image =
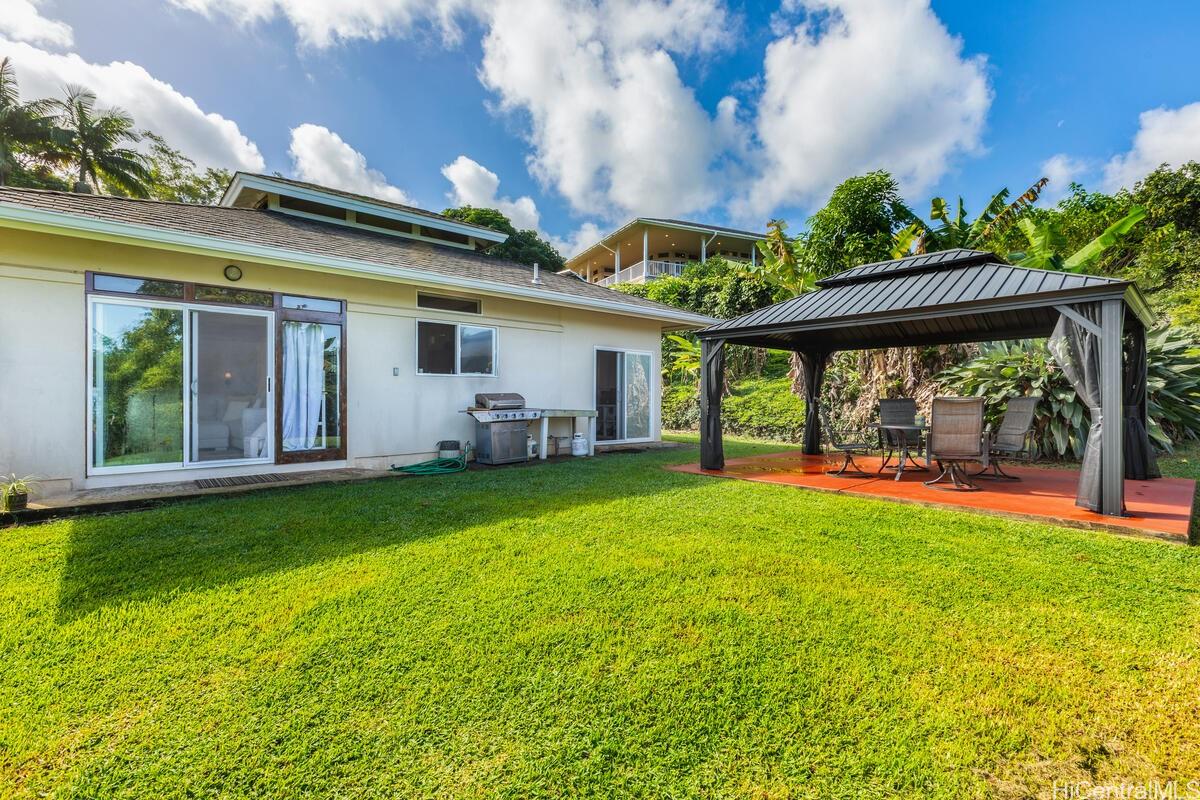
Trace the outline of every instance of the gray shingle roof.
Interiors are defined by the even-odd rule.
[[[208,237],[215,240],[278,248],[282,250],[347,259],[494,284],[527,290],[531,289],[532,267],[458,248],[437,245],[333,223],[327,223],[269,210],[190,204],[40,190],[0,187],[0,203],[112,222],[138,225]],[[541,291],[558,296],[565,302],[578,297],[644,308],[651,318],[657,312],[676,319],[688,312],[635,296],[620,294],[610,289],[546,270],[541,271]]]

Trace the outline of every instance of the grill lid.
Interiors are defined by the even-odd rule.
[[[516,393],[476,393],[475,398],[475,407],[488,410],[507,409],[524,409],[525,403],[524,397]]]

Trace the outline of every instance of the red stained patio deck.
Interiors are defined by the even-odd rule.
[[[1164,539],[1179,543],[1187,543],[1196,482],[1188,479],[1164,478],[1152,481],[1125,481],[1127,517],[1108,517],[1074,506],[1078,471],[1005,465],[1004,470],[1023,479],[1019,481],[979,480],[980,492],[943,491],[922,485],[938,472],[907,471],[899,482],[890,470],[877,477],[836,477],[825,473],[841,464],[840,454],[807,456],[797,450],[728,460],[723,471],[702,470],[697,463],[667,467],[680,472],[795,486],[811,489],[1011,517]],[[880,463],[880,457],[855,458],[865,471],[874,473]]]

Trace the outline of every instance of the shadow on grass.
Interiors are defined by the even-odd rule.
[[[663,470],[662,465],[696,459],[695,447],[636,454],[611,454],[587,460],[472,471],[445,476],[398,478],[271,490],[180,503],[157,509],[55,522],[69,527],[69,546],[60,584],[58,617],[62,623],[104,607],[222,585],[270,572],[283,571],[375,549],[454,533],[474,526],[512,524],[581,506],[638,498],[705,485],[691,477]],[[733,447],[740,454],[768,451],[779,447],[744,443]]]

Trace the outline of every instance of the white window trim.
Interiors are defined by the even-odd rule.
[[[90,294],[87,303],[85,420],[86,418],[85,473],[86,477],[114,475],[273,464],[275,460],[274,426],[275,422],[274,406],[275,376],[274,339],[275,327],[273,310],[241,308],[205,303],[188,303],[136,297],[123,297],[106,294]],[[96,466],[94,458],[95,431],[94,424],[95,360],[93,350],[93,339],[96,304],[111,304],[141,307],[176,309],[182,312],[182,342],[184,350],[183,399],[182,409],[183,419],[182,461],[162,463],[119,466]],[[193,461],[191,457],[191,395],[189,378],[193,348],[191,341],[191,312],[196,310],[237,313],[268,318],[268,389],[266,402],[269,437],[266,456],[258,459],[248,459],[213,461]]]
[[[639,443],[645,443],[657,441],[654,437],[654,431],[659,428],[661,411],[661,385],[656,393],[652,384],[650,395],[650,414],[649,427],[651,435],[647,437],[615,439],[601,441],[597,440],[596,444],[600,446]],[[598,353],[602,351],[646,356],[650,359],[651,381],[660,368],[656,363],[654,352],[623,347],[596,345],[593,348],[593,357],[591,371],[593,379],[591,397],[593,405],[596,405],[597,390],[596,371]],[[624,414],[624,408],[625,396],[621,397],[621,413]]]
[[[432,311],[440,313],[454,313],[469,314],[477,316],[483,316],[483,303],[482,298],[465,295],[459,295],[418,290],[416,294],[416,307],[425,311]],[[421,305],[421,298],[422,296],[453,300],[461,300],[472,301],[478,304],[479,311],[464,311],[435,308]]]
[[[415,358],[414,369],[416,375],[423,377],[454,378],[458,377],[477,378],[497,378],[499,373],[499,344],[500,332],[497,326],[467,322],[440,319],[418,318],[414,321],[414,354]],[[419,326],[423,323],[454,326],[455,330],[454,342],[455,346],[454,365],[455,363],[455,373],[432,373],[420,371],[420,341]],[[492,331],[492,373],[461,372],[461,328],[464,326],[487,329]]]

